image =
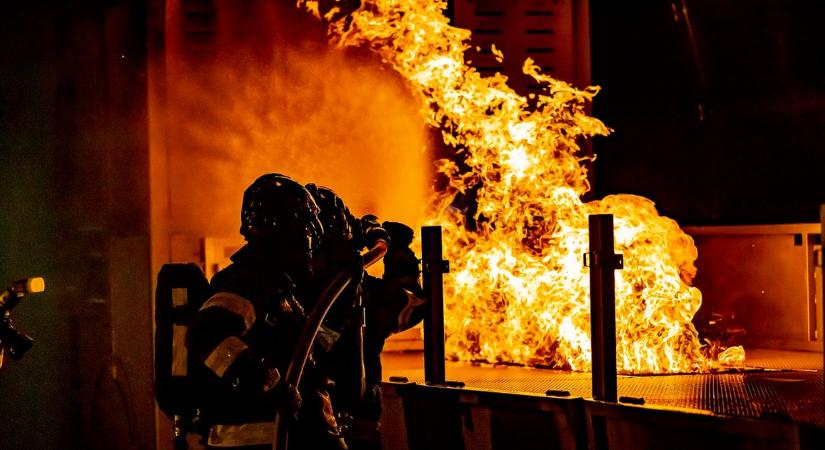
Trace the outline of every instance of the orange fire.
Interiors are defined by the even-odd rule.
[[[580,197],[590,189],[579,141],[595,135],[607,135],[610,129],[584,111],[599,88],[591,87],[581,90],[543,74],[531,59],[524,62],[523,71],[544,87],[540,95],[521,96],[508,87],[504,76],[483,77],[463,60],[471,32],[450,26],[443,12],[446,2],[427,0],[367,0],[347,17],[335,8],[326,14],[334,44],[369,47],[406,79],[419,98],[430,125],[440,127],[445,142],[456,149],[463,162],[463,168],[448,159],[439,162],[439,171],[449,179],[449,189],[435,194],[430,210],[430,222],[443,225],[446,257],[451,261],[452,276],[445,278],[447,353],[453,359],[549,366],[589,371],[591,362],[588,269],[582,266],[582,256],[588,249],[587,215],[607,212],[615,216],[617,252],[624,254],[624,267],[616,279],[617,349],[619,371],[630,373],[669,373],[703,371],[719,367],[719,360],[706,357],[691,320],[701,304],[701,292],[690,285],[695,273],[696,246],[674,221],[658,214],[651,200],[631,195],[615,195],[585,204]],[[479,206],[469,227],[465,212],[449,206],[457,193],[474,196]],[[742,363],[744,350],[725,351],[724,363]],[[297,4],[320,16],[318,1],[299,0]],[[498,59],[504,55],[492,48]]]

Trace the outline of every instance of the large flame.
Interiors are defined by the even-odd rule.
[[[368,46],[407,80],[420,99],[429,124],[442,128],[444,141],[460,153],[461,165],[449,160],[439,162],[439,169],[449,180],[449,189],[435,195],[429,217],[444,227],[444,247],[454,273],[445,279],[447,353],[453,359],[526,364],[589,370],[591,362],[588,272],[581,260],[588,247],[588,214],[609,213],[615,216],[617,251],[624,255],[624,268],[617,277],[617,347],[619,371],[636,373],[689,372],[715,368],[719,363],[705,356],[691,320],[701,304],[701,292],[689,284],[694,276],[697,251],[692,239],[672,220],[659,215],[650,199],[629,195],[615,195],[585,204],[580,198],[590,189],[579,143],[582,139],[610,132],[602,122],[585,114],[585,107],[599,89],[592,87],[581,90],[541,73],[531,59],[524,62],[523,71],[543,87],[541,94],[524,97],[507,86],[505,76],[483,77],[463,60],[471,32],[450,26],[443,12],[446,2],[427,0],[365,0],[357,10],[345,14],[335,8],[326,13],[334,43],[343,46]],[[478,210],[468,212],[455,199],[456,195],[474,198]],[[299,0],[299,5],[320,16],[318,1]],[[728,354],[727,362],[744,359]],[[504,55],[492,48],[498,59]]]

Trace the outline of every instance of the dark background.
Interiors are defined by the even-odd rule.
[[[595,190],[598,197],[618,192],[639,194],[652,198],[664,214],[690,225],[818,222],[818,205],[825,202],[825,26],[825,1],[779,1],[691,0],[687,1],[591,2],[592,81],[603,88],[594,105],[594,115],[616,131],[609,137],[596,139]],[[685,3],[693,31],[692,40],[681,11]]]
[[[148,3],[143,1],[72,1],[4,2],[0,20],[0,280],[1,289],[18,278],[39,275],[46,279],[46,293],[29,296],[12,312],[19,328],[35,337],[35,345],[20,362],[6,357],[6,365],[0,373],[0,448],[4,450],[29,449],[133,449],[154,447],[154,405],[151,382],[151,340],[135,329],[151,329],[149,254],[148,145],[146,72]]]

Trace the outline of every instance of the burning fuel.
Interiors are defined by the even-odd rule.
[[[525,98],[508,87],[504,76],[483,77],[463,60],[471,32],[450,26],[443,12],[446,2],[427,0],[364,0],[358,9],[347,14],[335,9],[326,13],[333,42],[341,46],[364,46],[370,48],[410,83],[430,124],[441,129],[444,141],[458,152],[461,166],[450,160],[441,160],[437,169],[449,179],[449,189],[434,194],[428,219],[445,227],[445,253],[451,262],[452,276],[445,279],[447,354],[454,359],[538,365],[589,371],[591,362],[588,275],[581,258],[587,250],[587,215],[606,212],[615,215],[617,252],[624,254],[624,270],[618,272],[616,286],[618,370],[633,373],[671,373],[710,370],[724,363],[741,363],[745,352],[740,348],[723,352],[724,358],[708,358],[691,321],[701,304],[701,293],[690,285],[695,274],[696,246],[675,221],[659,215],[650,199],[629,195],[615,195],[584,204],[580,199],[590,188],[579,143],[582,139],[610,133],[603,123],[584,112],[599,88],[578,89],[544,74],[529,58],[523,65],[524,72],[544,88],[539,94]],[[468,211],[455,202],[456,195],[474,198],[478,209]],[[320,16],[318,1],[299,0],[298,5]],[[493,48],[497,58],[505,57]]]

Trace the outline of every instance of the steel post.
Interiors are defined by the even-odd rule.
[[[445,376],[444,321],[443,282],[443,274],[447,272],[447,262],[443,260],[442,247],[442,231],[440,226],[424,226],[422,230],[422,267],[424,292],[430,306],[430,313],[425,317],[424,325],[425,382],[429,384],[444,384],[446,380]]]
[[[590,249],[585,262],[590,269],[591,325],[592,373],[592,394],[594,399],[611,402],[617,402],[616,330],[615,319],[615,275],[614,271],[622,267],[622,256],[614,254],[614,241],[613,216],[608,214],[589,216],[589,231]]]

